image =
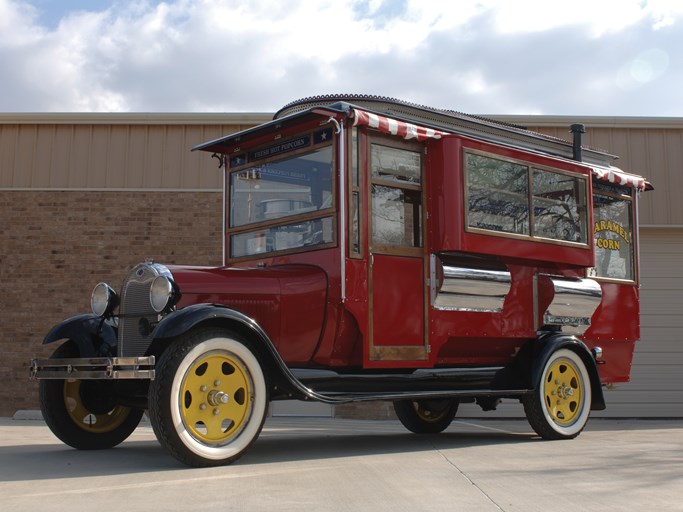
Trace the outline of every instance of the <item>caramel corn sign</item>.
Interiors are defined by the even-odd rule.
[[[620,224],[609,220],[600,220],[600,221],[595,222],[594,230],[596,247],[603,249],[617,251],[621,250],[621,244],[622,240],[627,244],[631,243],[629,232]],[[613,233],[618,236],[609,235]]]

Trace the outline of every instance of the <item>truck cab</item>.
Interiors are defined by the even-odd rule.
[[[391,399],[400,422],[415,433],[439,433],[450,425],[461,402],[477,402],[484,410],[493,410],[502,398],[519,399],[534,430],[544,439],[573,439],[583,430],[591,410],[604,409],[603,385],[627,381],[639,331],[637,199],[650,186],[644,178],[615,168],[613,155],[581,145],[582,126],[574,125],[574,140],[565,141],[494,121],[385,98],[345,95],[301,99],[282,108],[271,122],[194,147],[215,157],[224,173],[223,265],[215,268],[143,262],[132,268],[119,291],[101,282],[93,292],[93,312],[60,322],[43,342],[63,341],[51,359],[31,361],[31,376],[40,380],[41,409],[55,435],[75,448],[110,447],[126,439],[146,408],[158,439],[178,460],[193,466],[226,464],[241,456],[259,435],[270,401],[295,398],[335,404]]]

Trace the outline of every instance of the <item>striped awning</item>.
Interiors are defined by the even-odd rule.
[[[408,139],[414,139],[420,141],[431,139],[439,139],[448,133],[369,112],[354,107],[351,113],[353,121],[353,126],[366,126],[377,130],[383,133]],[[590,165],[593,174],[597,179],[620,185],[632,187],[641,190],[650,190],[652,187],[643,177],[625,172],[614,166],[605,167],[597,165]]]
[[[643,177],[625,172],[616,167],[606,167],[591,165],[592,172],[595,177],[600,180],[605,181],[619,185],[623,185],[635,188],[641,190],[649,190],[653,188]]]
[[[352,115],[353,121],[353,126],[367,126],[383,133],[401,137],[405,139],[415,139],[420,141],[432,138],[437,139],[448,133],[398,120],[359,109],[353,109]]]

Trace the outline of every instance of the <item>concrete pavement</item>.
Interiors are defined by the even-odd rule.
[[[408,433],[397,421],[363,421],[311,418],[270,418],[260,438],[246,455],[232,466],[196,470],[180,465],[158,445],[149,423],[143,423],[125,443],[109,451],[83,452],[69,448],[55,439],[42,421],[0,419],[0,508],[5,511],[25,510],[56,511],[93,510],[99,512],[148,510],[173,511],[203,510],[240,511],[434,511],[627,511],[632,510],[683,511],[683,421],[625,420],[591,420],[586,431],[573,441],[543,442],[533,434],[525,420],[457,420],[443,435],[423,437]]]

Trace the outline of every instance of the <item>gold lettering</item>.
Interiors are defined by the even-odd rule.
[[[620,240],[603,239],[598,237],[595,241],[598,248],[607,250],[620,251]]]

